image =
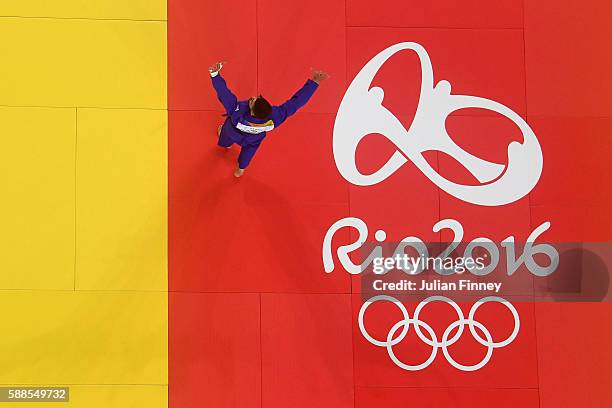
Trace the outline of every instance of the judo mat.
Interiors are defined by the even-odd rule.
[[[611,206],[612,58],[609,52],[611,2],[604,0],[562,2],[547,0],[453,1],[379,0],[314,0],[306,2],[271,0],[139,0],[98,2],[25,0],[0,4],[3,62],[0,66],[0,115],[3,198],[0,297],[6,327],[0,339],[0,386],[70,386],[70,407],[391,407],[610,407],[612,307],[609,302],[512,301],[511,306],[492,301],[473,309],[477,299],[423,304],[418,300],[373,303],[363,275],[348,273],[337,249],[361,240],[359,228],[340,228],[327,240],[333,225],[342,219],[360,220],[368,227],[364,241],[396,243],[408,236],[442,244],[454,238],[452,228],[433,228],[442,220],[453,219],[461,226],[463,242],[485,237],[497,243],[510,236],[522,243],[542,225],[548,225],[536,242],[609,242],[612,237]],[[268,136],[242,179],[232,177],[238,150],[216,147],[216,128],[224,119],[206,69],[216,61],[228,61],[221,73],[240,100],[261,94],[276,105],[287,100],[316,67],[331,74],[304,108]],[[536,141],[520,176],[493,194],[479,196],[457,186],[490,187],[506,176],[476,178],[458,155],[435,146],[416,150],[390,135],[402,129],[426,128],[419,141],[428,141],[430,129],[445,129],[460,148],[503,169],[514,168],[507,146],[523,142],[528,128]],[[349,87],[381,52],[409,43],[378,66],[370,86],[384,90],[383,104],[393,116],[380,121],[371,109],[355,110]],[[481,97],[479,108],[464,105],[438,120],[416,114],[435,104],[423,96],[434,93]],[[478,322],[444,336],[446,329],[474,311]],[[345,129],[366,129],[368,135],[350,147]],[[376,180],[367,179],[392,158],[397,165]],[[404,311],[415,324],[398,340]],[[325,271],[326,242],[335,269]],[[55,403],[25,403],[18,406],[59,406]],[[350,257],[356,264],[361,255],[358,249]],[[434,75],[429,87],[424,71]]]

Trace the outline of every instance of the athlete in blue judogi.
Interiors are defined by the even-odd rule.
[[[278,127],[290,116],[307,103],[318,87],[319,83],[329,77],[326,73],[314,70],[313,75],[293,97],[279,106],[271,106],[269,102],[261,96],[253,97],[246,101],[238,101],[235,95],[229,90],[225,81],[220,75],[220,71],[225,63],[217,63],[209,68],[213,86],[226,112],[227,118],[223,124],[218,127],[218,145],[225,148],[231,147],[234,143],[241,146],[241,151],[238,160],[238,165],[234,173],[235,177],[241,177],[269,131]]]

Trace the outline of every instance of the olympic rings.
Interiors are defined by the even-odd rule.
[[[428,367],[435,359],[440,347],[448,363],[460,371],[475,371],[481,369],[490,361],[494,349],[504,347],[511,343],[517,337],[520,327],[520,320],[517,310],[510,302],[500,297],[494,296],[485,297],[477,301],[471,308],[466,319],[458,304],[446,296],[430,296],[417,305],[412,318],[404,305],[394,297],[386,295],[377,295],[367,300],[361,307],[358,317],[358,325],[363,336],[371,343],[379,347],[385,347],[392,361],[400,368],[410,371],[417,371]],[[380,301],[391,302],[397,306],[403,315],[403,319],[393,325],[388,333],[385,341],[378,340],[371,336],[365,327],[364,318],[366,310],[374,303]],[[488,302],[495,302],[503,304],[512,314],[514,321],[514,327],[512,332],[505,340],[497,342],[493,341],[492,335],[486,326],[474,318],[479,307]],[[408,333],[411,325],[414,325],[415,332],[418,338],[426,344],[432,347],[432,351],[427,360],[420,364],[410,365],[403,362],[394,354],[393,347],[402,341]],[[467,325],[471,334],[476,341],[487,348],[486,354],[481,361],[473,365],[465,365],[458,362],[450,355],[448,348],[457,342],[464,332],[465,325]],[[435,301],[448,303],[457,313],[458,319],[446,328],[440,340],[431,326],[418,318],[425,306]],[[477,331],[476,327],[484,334],[484,340]],[[449,339],[450,334],[457,328],[457,332]],[[423,333],[422,328],[427,332],[427,336]]]

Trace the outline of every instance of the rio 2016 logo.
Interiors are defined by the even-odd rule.
[[[388,178],[408,160],[412,161],[433,183],[446,192],[459,199],[470,203],[487,206],[497,206],[514,202],[529,193],[537,183],[541,175],[543,160],[540,145],[532,129],[518,114],[500,103],[480,97],[451,94],[451,84],[446,81],[440,81],[434,87],[433,70],[429,55],[421,45],[410,41],[392,46],[377,55],[362,68],[350,85],[342,101],[335,121],[333,141],[333,153],[338,170],[347,181],[356,185],[365,186],[376,184]],[[479,108],[497,112],[514,122],[522,132],[524,143],[512,142],[508,147],[508,166],[486,161],[467,152],[452,141],[445,128],[446,119],[452,112],[465,108]],[[412,50],[416,52],[421,62],[422,77],[420,98],[413,122],[407,131],[401,122],[382,103],[385,91],[378,87],[371,87],[374,77],[387,60],[402,50]],[[384,135],[399,149],[379,170],[369,175],[360,174],[355,162],[355,155],[358,144],[366,135],[374,133]],[[423,157],[422,153],[431,150],[443,152],[453,157],[467,169],[482,184],[475,186],[458,184],[446,179],[434,170]]]
[[[368,186],[383,182],[410,160],[435,185],[457,199],[480,206],[500,206],[512,203],[524,197],[535,187],[541,176],[543,165],[542,151],[537,138],[530,126],[518,114],[501,103],[481,97],[451,94],[451,84],[443,79],[435,84],[432,64],[425,47],[413,42],[404,42],[389,47],[372,58],[355,77],[348,88],[338,110],[333,133],[333,154],[338,171],[350,183],[360,186]],[[520,317],[511,303],[501,297],[486,297],[476,302],[466,319],[455,302],[446,297],[432,296],[420,303],[412,319],[401,302],[391,296],[377,295],[365,302],[359,314],[359,327],[364,338],[376,346],[385,347],[391,360],[400,368],[411,371],[421,370],[430,365],[440,347],[448,363],[462,371],[478,370],[488,363],[494,348],[503,347],[511,343],[519,333]],[[496,112],[511,120],[522,131],[523,143],[513,141],[507,146],[508,160],[506,165],[487,161],[464,150],[451,139],[445,127],[446,119],[451,113],[464,108],[477,108]],[[406,50],[414,51],[419,57],[422,77],[419,102],[411,126],[407,130],[397,117],[383,105],[384,91],[379,87],[372,87],[372,83],[379,70],[393,55]],[[359,233],[358,240],[351,244],[337,248],[338,259],[348,273],[357,274],[363,272],[377,254],[378,246],[359,266],[353,263],[347,254],[362,247],[368,237],[367,225],[360,218],[348,217],[335,222],[328,230],[323,241],[322,256],[326,273],[334,271],[332,243],[335,233],[344,228],[356,228]],[[515,270],[519,263],[524,263],[534,275],[544,276],[553,272],[558,263],[558,254],[552,246],[546,244],[532,245],[537,237],[551,227],[549,222],[545,222],[535,229],[528,238],[523,255],[517,258],[514,254],[514,237],[510,236],[502,243],[508,254],[509,272]],[[397,150],[380,168],[371,174],[362,174],[357,168],[355,157],[359,142],[369,134],[381,134],[393,143]],[[500,342],[494,342],[487,328],[473,317],[476,309],[486,302],[502,302],[512,313],[515,323],[511,336]],[[392,328],[385,340],[376,340],[366,330],[364,320],[365,310],[373,303],[381,300],[395,302],[405,317]],[[449,180],[437,172],[426,160],[422,154],[427,151],[439,151],[453,157],[479,181],[480,185],[462,185]],[[432,354],[425,363],[414,365],[403,364],[393,353],[393,346],[402,340],[412,324],[420,339],[432,347]],[[454,361],[446,348],[456,343],[466,324],[475,340],[487,347],[487,356],[475,366],[466,366]],[[432,301],[444,301],[456,309],[459,319],[447,328],[440,340],[430,326],[418,318],[419,311]],[[458,221],[447,218],[434,225],[434,231],[449,227],[455,234],[455,241],[461,241],[463,229]],[[396,252],[410,246],[421,251],[424,246],[418,238],[411,236],[402,240]],[[533,260],[534,253],[544,253],[552,261],[548,267],[540,268]],[[379,229],[374,236],[379,243],[386,239],[386,233]],[[469,244],[475,246],[493,242],[483,237]],[[486,334],[484,339],[476,332],[475,328]],[[449,336],[453,329],[459,329],[455,335]]]

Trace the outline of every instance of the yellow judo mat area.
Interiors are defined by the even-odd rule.
[[[0,2],[0,56],[0,130],[3,144],[0,150],[0,176],[3,189],[0,205],[0,306],[3,328],[0,338],[0,386],[70,386],[70,403],[18,403],[19,407],[67,406],[72,407],[167,407],[167,353],[167,89],[166,0],[25,0]],[[0,403],[2,407],[16,404]]]

